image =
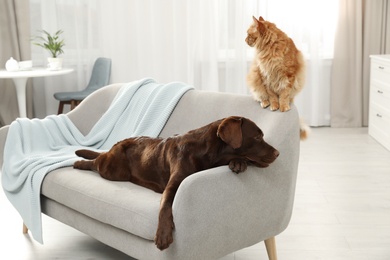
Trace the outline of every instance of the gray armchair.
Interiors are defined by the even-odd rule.
[[[65,104],[69,104],[72,110],[83,100],[89,95],[93,92],[102,87],[107,85],[109,83],[111,71],[111,59],[105,58],[100,57],[95,61],[92,72],[90,80],[87,86],[84,90],[80,91],[70,92],[60,92],[54,93],[54,98],[59,101],[58,115],[59,114],[63,113],[63,109]]]

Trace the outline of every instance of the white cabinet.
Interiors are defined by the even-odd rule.
[[[390,150],[390,55],[371,55],[370,88],[369,120],[369,134],[385,147]]]

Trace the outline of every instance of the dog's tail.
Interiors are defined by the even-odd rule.
[[[77,156],[79,156],[89,160],[92,160],[98,157],[100,154],[101,153],[85,149],[80,149],[82,150],[78,150],[75,152]]]
[[[300,138],[302,141],[307,139],[309,134],[310,134],[311,130],[309,125],[306,124],[302,118],[300,118]]]

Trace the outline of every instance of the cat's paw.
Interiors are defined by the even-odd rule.
[[[279,109],[279,103],[277,102],[272,102],[270,106],[270,110],[273,111],[275,111]]]
[[[270,102],[267,100],[263,100],[259,103],[261,103],[261,107],[264,108],[268,108],[266,107],[270,106]]]
[[[286,112],[290,110],[290,106],[287,104],[283,105],[281,105],[279,109],[281,112]]]

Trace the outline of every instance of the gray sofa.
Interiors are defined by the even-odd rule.
[[[181,183],[173,204],[173,212],[175,225],[174,242],[164,251],[157,250],[153,240],[157,226],[160,194],[128,182],[109,182],[93,172],[76,170],[70,167],[62,168],[49,173],[44,180],[41,191],[41,205],[43,213],[83,232],[137,259],[215,259],[265,240],[267,241],[270,259],[277,259],[273,239],[287,227],[291,217],[293,205],[299,156],[299,120],[297,111],[294,105],[288,113],[274,112],[264,109],[249,96],[191,90],[182,97],[159,136],[166,137],[174,134],[183,133],[218,119],[233,115],[248,117],[258,124],[265,134],[265,140],[280,151],[280,157],[268,168],[249,167],[247,171],[238,175],[233,173],[225,166],[207,170],[190,176]],[[85,135],[106,110],[122,84],[113,84],[98,90],[87,98],[74,110],[68,113],[69,117]],[[3,149],[8,129],[7,126],[0,129],[0,166],[2,165]]]

